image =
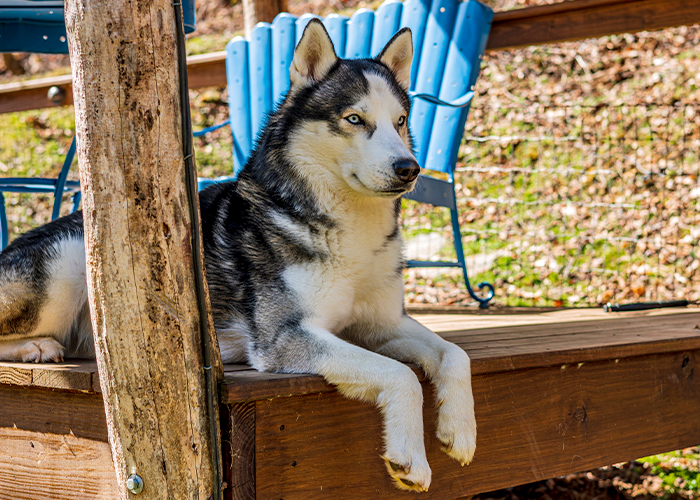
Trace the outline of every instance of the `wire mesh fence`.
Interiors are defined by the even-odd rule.
[[[700,180],[700,105],[545,106],[529,104],[506,107],[485,106],[472,108],[455,176],[464,246],[474,283],[489,281],[496,287],[496,301],[505,305],[586,307],[601,303],[700,298],[699,260],[697,242],[700,232]],[[404,203],[404,233],[409,253],[428,242],[436,252],[429,257],[436,260],[452,250],[447,214],[416,204]],[[426,235],[432,225],[439,237]],[[440,284],[440,277],[431,276],[431,284]],[[447,273],[444,279],[455,281],[455,274]]]

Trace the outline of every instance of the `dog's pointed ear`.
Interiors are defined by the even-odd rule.
[[[411,30],[406,27],[397,32],[386,45],[376,59],[387,66],[394,74],[398,82],[404,90],[408,90],[410,86],[410,81],[411,67],[413,55],[413,46]]]
[[[331,40],[324,26],[320,20],[314,18],[309,21],[295,50],[293,59],[290,69],[291,86],[300,88],[321,80],[335,64],[338,60]]]

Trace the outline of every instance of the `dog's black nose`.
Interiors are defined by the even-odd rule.
[[[416,161],[412,159],[402,159],[396,161],[393,165],[395,173],[400,180],[407,183],[411,182],[417,178],[420,172],[420,168]]]

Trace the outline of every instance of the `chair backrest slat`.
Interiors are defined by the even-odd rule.
[[[251,33],[249,44],[249,72],[251,107],[251,138],[254,140],[266,121],[266,116],[273,107],[272,76],[272,68],[271,47],[272,39],[271,35],[272,29],[269,23],[258,23]]]
[[[370,53],[371,57],[375,57],[379,54],[386,44],[399,29],[400,25],[403,3],[399,0],[387,0],[378,8],[374,16],[374,21],[372,33],[372,40]]]
[[[328,32],[333,43],[336,54],[344,55],[345,54],[347,27],[348,17],[335,14],[331,14],[323,20],[323,23]]]
[[[460,97],[474,85],[478,76],[480,60],[485,47],[493,15],[492,10],[475,0],[460,2],[456,0],[386,0],[377,10],[359,9],[349,18],[332,13],[323,20],[338,55],[349,59],[375,57],[401,26],[411,28],[414,42],[414,59],[411,71],[411,90],[435,96],[447,102]],[[234,174],[238,173],[253,146],[253,140],[264,125],[266,113],[270,113],[289,89],[289,69],[295,48],[309,20],[318,16],[309,13],[298,17],[282,12],[271,24],[261,23],[252,31],[250,43],[239,36],[228,44],[227,73],[229,88],[231,126],[234,136]],[[416,155],[420,165],[428,169],[451,173],[469,108],[455,109],[415,99],[409,123],[415,138]]]
[[[250,109],[250,99],[249,72],[245,70],[248,66],[248,41],[242,37],[236,37],[228,43],[226,48],[227,54],[226,63],[229,104],[229,114],[232,132],[234,137],[234,173],[238,173],[242,168],[251,152],[252,140]]]
[[[458,4],[455,0],[434,0],[428,16],[423,44],[421,59],[416,80],[415,91],[436,96],[439,91],[450,39],[456,15]],[[422,166],[424,165],[436,106],[425,101],[415,100],[410,118],[410,125],[415,137],[415,146],[418,163]]]
[[[287,13],[280,13],[274,20],[272,24],[272,56],[273,102],[275,105],[287,91],[290,85],[289,70],[293,57],[294,51],[296,44],[296,23],[297,17]]]
[[[480,68],[481,56],[484,52],[494,11],[477,2],[465,1],[459,7],[453,35],[449,46],[439,98],[448,101],[456,99],[472,89],[477,80]],[[457,159],[457,154],[470,106],[456,109],[438,105],[436,112],[429,144],[423,165],[428,169],[451,173]]]
[[[358,9],[351,17],[347,24],[347,33],[346,48],[344,58],[353,59],[370,57],[371,45],[371,36],[373,31],[374,17],[374,12],[368,9]]]
[[[415,88],[419,65],[421,59],[423,43],[428,14],[430,10],[431,0],[406,0],[403,5],[400,27],[407,27],[411,29],[412,34],[414,54],[411,71],[411,83],[410,90],[414,90]]]

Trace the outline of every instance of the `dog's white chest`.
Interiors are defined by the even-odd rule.
[[[297,299],[308,316],[316,325],[337,333],[354,322],[370,320],[368,311],[389,311],[400,308],[402,297],[402,281],[398,271],[401,260],[401,239],[394,234],[395,222],[393,213],[369,212],[338,220],[338,227],[329,230],[324,236],[324,245],[328,258],[307,264],[290,266],[284,272],[285,283],[294,291]]]

